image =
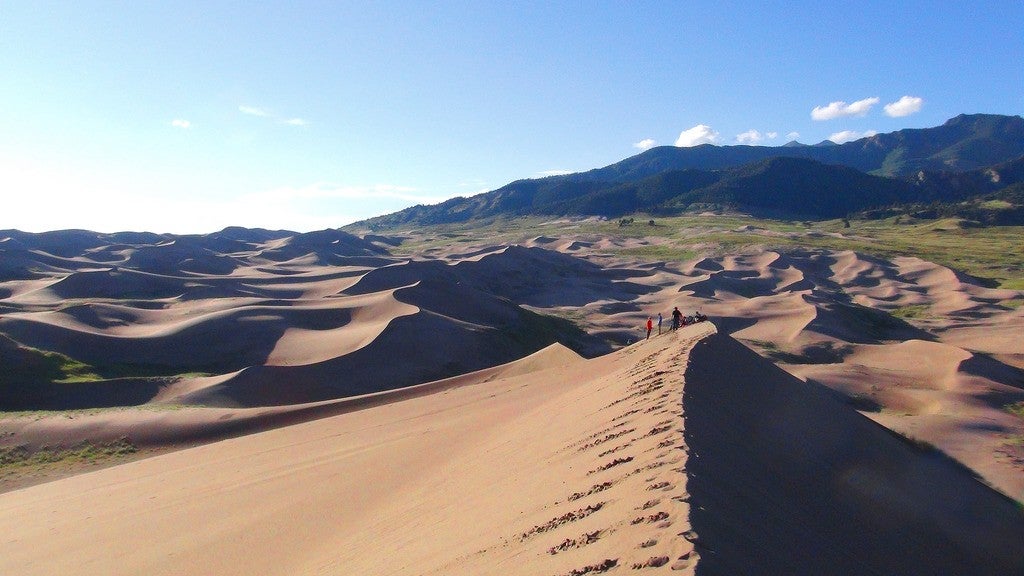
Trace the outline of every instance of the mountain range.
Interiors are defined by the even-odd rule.
[[[656,147],[608,166],[579,173],[515,181],[495,190],[470,197],[457,197],[436,205],[420,205],[355,224],[373,229],[409,224],[443,224],[497,216],[551,215],[592,215],[616,217],[636,212],[675,214],[689,209],[728,208],[787,214],[809,218],[833,218],[893,205],[955,202],[1000,191],[1024,181],[1024,117],[976,114],[958,116],[937,127],[879,134],[847,143],[809,146],[793,143],[778,147],[701,145],[687,148],[668,146]]]

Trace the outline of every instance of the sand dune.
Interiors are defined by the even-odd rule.
[[[704,323],[642,342],[594,360],[575,359],[556,348],[529,360],[441,386],[424,395],[401,397],[331,417],[210,444],[0,495],[0,572],[25,575],[63,573],[96,574],[580,574],[606,571],[673,570],[686,574],[936,574],[1011,574],[1024,569],[1024,515],[1011,501],[983,486],[962,468],[904,442],[842,404],[823,389],[793,379]]]
[[[1024,292],[985,288],[948,269],[910,257],[889,261],[848,251],[792,249],[784,253],[760,250],[664,265],[654,277],[632,276],[632,282],[668,288],[643,294],[627,302],[607,300],[585,306],[584,323],[591,332],[638,337],[640,325],[648,314],[662,312],[666,318],[674,305],[688,314],[699,309],[712,317],[718,326],[800,377],[828,385],[847,396],[847,402],[896,431],[936,446],[962,460],[1007,494],[1024,501],[1024,448],[1017,439],[1024,437],[1024,423],[1005,408],[1024,399],[1024,359],[1018,334],[1024,333],[1024,310],[1003,304],[1024,297]],[[601,254],[575,250],[574,255],[603,263],[615,261]]]
[[[389,257],[384,249],[338,230],[296,235],[255,234],[256,240],[234,231],[202,237],[162,237],[153,245],[132,245],[119,236],[72,232],[68,242],[82,252],[63,249],[59,258],[38,249],[51,247],[51,235],[23,235],[5,241],[40,261],[56,260],[59,265],[47,279],[0,281],[5,291],[0,331],[22,344],[63,354],[96,367],[96,372],[114,377],[157,375],[162,379],[140,386],[125,381],[87,384],[79,390],[104,390],[91,405],[86,394],[67,395],[71,400],[32,406],[27,398],[7,398],[2,408],[64,408],[132,404],[154,399],[245,406],[313,402],[416,384],[504,363],[531,353],[559,339],[591,355],[609,350],[609,346],[560,320],[541,317],[508,300],[510,295],[539,295],[538,282],[559,277],[566,265],[587,270],[588,281],[614,287],[616,296],[643,287],[616,282],[616,274],[555,252],[494,247],[437,261],[419,261]],[[232,266],[204,272],[190,264],[212,255],[231,259]],[[166,377],[197,372],[222,375],[216,379],[187,377],[168,384]],[[487,292],[488,277],[503,275],[502,291]],[[567,301],[574,292],[548,293],[545,299]],[[560,266],[539,277],[526,271],[547,269],[557,259]],[[396,350],[409,350],[399,359],[392,358]],[[417,344],[429,334],[430,347]]]
[[[1018,338],[1024,327],[1021,291],[988,289],[953,271],[915,258],[880,259],[850,251],[753,249],[723,256],[702,255],[689,261],[636,261],[613,255],[615,250],[658,248],[659,240],[573,233],[577,223],[566,222],[561,235],[533,236],[516,245],[475,242],[467,233],[430,233],[437,245],[417,257],[395,257],[386,251],[406,239],[425,239],[423,231],[359,238],[337,231],[298,234],[282,231],[231,229],[208,235],[107,234],[73,231],[40,234],[0,231],[0,333],[16,340],[14,356],[31,346],[85,361],[102,380],[68,383],[51,374],[32,396],[20,382],[0,399],[0,409],[56,409],[146,405],[124,421],[153,422],[152,411],[184,403],[193,406],[177,416],[156,412],[169,432],[162,437],[211,438],[261,429],[255,409],[290,423],[344,397],[409,386],[497,366],[560,342],[589,357],[640,341],[646,317],[662,312],[667,330],[671,308],[708,313],[719,328],[801,378],[832,387],[847,404],[900,433],[938,447],[962,461],[1003,492],[1024,501],[1024,423],[1005,408],[1024,399],[1024,355]],[[142,443],[146,433],[92,416],[80,426],[20,417],[0,419],[0,448],[31,443],[29,429],[62,429],[66,444],[103,436],[112,429]],[[221,427],[210,422],[229,414]]]
[[[683,403],[692,474],[688,487],[694,506],[691,521],[698,540],[716,553],[702,555],[701,574],[1010,574],[1024,571],[1024,516],[1013,502],[988,489],[951,461],[900,439],[838,403],[835,397],[817,386],[801,383],[724,336],[713,336],[697,345],[690,357]]]

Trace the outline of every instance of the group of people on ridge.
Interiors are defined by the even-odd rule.
[[[684,316],[677,306],[673,308],[672,315],[672,325],[671,330],[675,331],[682,326],[684,326],[707,320],[707,317],[697,310],[693,316]],[[649,316],[646,324],[647,334],[646,338],[649,339],[654,326],[654,321],[653,317]],[[658,335],[662,333],[663,316],[659,311],[657,318]]]

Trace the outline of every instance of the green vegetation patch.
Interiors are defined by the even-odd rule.
[[[24,410],[0,411],[0,420],[15,420],[19,419],[37,421],[49,418],[59,418],[70,420],[109,413],[134,411],[155,412],[170,412],[183,410],[190,407],[184,404],[170,403],[153,403],[140,405],[85,408],[62,410]]]
[[[1009,404],[1004,407],[1007,411],[1016,416],[1024,419],[1024,400],[1019,402]]]
[[[911,218],[904,215],[881,219],[836,219],[817,221],[770,219],[735,213],[716,213],[704,212],[674,216],[634,214],[632,223],[621,227],[619,219],[575,219],[552,217],[497,218],[453,224],[415,228],[414,237],[394,250],[396,255],[422,254],[424,250],[452,245],[451,234],[462,234],[483,244],[520,243],[540,235],[559,237],[571,234],[578,238],[643,239],[651,241],[651,246],[613,249],[607,251],[629,257],[674,260],[720,255],[748,248],[784,249],[796,247],[854,251],[889,259],[902,256],[918,257],[973,276],[988,286],[1024,290],[1024,226],[985,226],[957,218],[933,219]],[[394,232],[405,235],[412,227],[397,227]],[[656,226],[647,224],[653,218]]]
[[[0,384],[30,381],[42,381],[58,383],[73,383],[103,380],[94,367],[57,352],[41,350],[21,345],[5,336],[0,335],[0,357],[3,361],[4,366],[0,373]]]
[[[0,447],[0,471],[7,471],[12,468],[45,466],[66,463],[98,463],[103,461],[126,456],[136,453],[139,449],[127,438],[122,438],[115,441],[104,443],[95,443],[87,442],[68,448],[43,446],[37,450],[31,450],[24,446]]]
[[[979,207],[983,209],[992,210],[1007,210],[1015,208],[1015,205],[1005,200],[997,199],[989,200],[979,203]]]
[[[618,255],[632,257],[639,259],[646,260],[685,261],[694,259],[699,255],[696,251],[689,247],[674,245],[649,245],[622,249],[615,251]]]
[[[890,311],[890,314],[895,317],[905,319],[924,318],[929,316],[928,309],[930,308],[926,305],[906,305]]]

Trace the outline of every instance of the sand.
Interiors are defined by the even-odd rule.
[[[1024,569],[1024,514],[1009,500],[984,486],[961,467],[917,450],[839,402],[822,388],[800,382],[756,356],[706,323],[645,341],[596,360],[575,359],[556,349],[436,393],[392,401],[340,415],[205,445],[0,495],[0,572],[15,574],[253,574],[575,574],[642,569],[707,574],[933,573],[1007,574]]]
[[[643,569],[705,574],[1022,573],[1024,483],[1024,420],[1006,408],[1024,400],[1024,312],[1021,291],[986,289],[942,266],[912,258],[880,259],[849,251],[757,249],[681,262],[652,262],[611,256],[609,249],[649,247],[652,241],[575,235],[567,225],[564,235],[533,237],[516,246],[456,241],[408,258],[388,254],[398,239],[327,231],[305,235],[234,229],[197,238],[88,232],[0,235],[0,361],[41,362],[27,346],[55,351],[126,376],[8,389],[0,408],[33,410],[0,418],[0,450],[122,441],[157,456],[82,474],[80,465],[0,482],[0,573],[577,574]],[[667,332],[673,307],[707,313],[714,321]],[[642,324],[661,311],[667,333],[643,341]]]

